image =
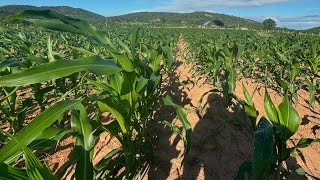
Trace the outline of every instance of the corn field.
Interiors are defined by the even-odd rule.
[[[301,148],[308,148],[311,144],[320,142],[320,139],[305,137],[293,139],[303,121],[295,107],[299,102],[299,90],[308,91],[308,108],[318,113],[314,103],[319,103],[319,87],[320,37],[293,33],[265,33],[252,31],[185,29],[126,27],[95,27],[83,21],[65,16],[49,10],[41,11],[28,10],[21,13],[7,17],[4,21],[5,26],[0,29],[0,109],[1,128],[0,145],[0,179],[62,179],[70,166],[74,166],[71,179],[143,179],[153,162],[154,152],[157,148],[155,130],[157,124],[168,127],[183,141],[184,149],[183,156],[185,160],[192,147],[192,127],[187,118],[188,113],[180,103],[173,100],[170,94],[163,94],[164,85],[176,65],[175,55],[178,51],[177,42],[182,37],[189,45],[183,53],[186,65],[191,64],[190,77],[195,78],[196,85],[210,84],[213,88],[201,96],[196,108],[200,117],[204,109],[202,105],[206,94],[215,93],[222,95],[225,109],[236,107],[247,116],[253,139],[252,159],[244,162],[234,175],[234,179],[284,179],[293,173],[307,175],[303,169],[290,169],[285,165],[290,156]],[[75,138],[75,143],[65,167],[54,173],[44,161],[40,161],[39,152],[51,152],[66,135]],[[120,146],[114,149],[97,162],[93,162],[96,144],[104,132],[119,142]],[[179,124],[156,118],[156,113],[166,113],[161,109],[166,106],[173,108]],[[249,93],[244,82],[242,86],[242,94],[236,94],[236,83],[250,79],[262,85],[256,87],[253,93]],[[267,117],[260,117],[253,98],[261,88],[264,93],[264,101],[262,105]],[[282,97],[282,101],[277,107],[269,93],[270,88]],[[289,147],[287,141],[292,141],[294,145]]]

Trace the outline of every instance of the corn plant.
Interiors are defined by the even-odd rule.
[[[214,54],[214,59],[213,56],[209,56],[213,63],[215,64],[211,67],[213,67],[214,77],[212,77],[214,85],[217,80],[217,78],[219,78],[221,82],[221,89],[215,88],[203,94],[198,102],[197,109],[199,113],[201,111],[201,107],[202,101],[205,95],[211,92],[218,92],[222,93],[224,100],[225,105],[228,107],[232,105],[232,100],[235,95],[236,82],[237,78],[237,71],[235,66],[240,58],[244,50],[242,45],[235,43],[234,43],[231,49],[228,44],[224,44],[220,52],[218,49]]]
[[[253,179],[267,179],[270,175],[274,175],[276,179],[282,179],[286,176],[293,170],[286,169],[285,162],[296,149],[308,147],[312,142],[320,142],[320,139],[315,139],[301,138],[294,146],[289,148],[286,143],[298,130],[300,123],[300,118],[298,112],[293,108],[287,94],[283,99],[280,105],[276,109],[266,89],[264,100],[264,106],[268,119],[263,117],[258,121],[257,129],[254,133],[254,144],[253,157],[252,161],[243,163],[237,175],[236,179],[245,179],[245,172],[251,172]]]
[[[311,41],[311,57],[308,58],[312,73],[311,77],[310,75],[310,80],[307,81],[307,82],[309,89],[310,96],[309,101],[310,106],[313,108],[314,108],[315,98],[315,92],[318,86],[316,85],[318,84],[317,79],[318,67],[320,60],[320,53],[317,48],[318,46],[317,42],[313,41],[312,43]]]
[[[242,108],[245,113],[249,118],[250,119],[253,130],[256,131],[257,129],[257,120],[259,113],[256,108],[253,99],[253,97],[256,92],[258,86],[256,86],[256,87],[252,94],[250,95],[247,89],[244,84],[245,83],[242,83],[243,91],[244,97],[245,95],[245,100],[243,100],[239,99],[236,95],[231,96],[236,100],[237,100],[242,107]]]

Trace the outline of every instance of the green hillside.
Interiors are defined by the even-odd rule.
[[[46,6],[38,7],[34,6],[20,5],[7,5],[9,6],[4,6],[0,7],[0,19],[5,17],[6,16],[10,15],[26,10],[45,10],[49,9],[71,17],[81,19],[90,22],[100,22],[105,21],[105,17],[101,15],[88,11],[78,8],[74,8],[66,6],[49,6],[51,7]]]
[[[245,27],[251,29],[260,29],[263,27],[261,23],[256,22],[252,20],[242,18],[223,14],[204,12],[182,13],[156,12],[141,12],[139,13],[135,13],[122,15],[118,16],[108,17],[107,24],[120,24],[124,25],[133,24],[143,24],[153,26],[163,26],[176,27],[189,26],[187,27],[196,26],[200,26],[205,24],[209,26],[215,25],[214,21],[222,21],[225,27]],[[20,12],[24,10],[41,10],[50,9],[68,16],[84,20],[90,22],[98,22],[103,23],[107,20],[104,16],[88,11],[79,8],[75,8],[64,6],[53,6],[49,7],[47,6],[39,7],[23,5],[11,5],[0,7],[0,19],[6,16],[14,14]]]
[[[314,28],[313,28],[306,30],[307,32],[314,33],[320,33],[320,27],[316,27]]]
[[[263,27],[261,23],[256,22],[252,20],[242,18],[223,14],[204,12],[182,13],[155,12],[138,12],[140,13],[135,13],[118,16],[110,17],[108,18],[108,22],[122,24],[133,23],[137,24],[141,23],[153,25],[181,26],[200,26],[212,21],[218,20],[223,22],[225,26],[230,27],[239,27],[237,26],[243,27],[259,29]]]

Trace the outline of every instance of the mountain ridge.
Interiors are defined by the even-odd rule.
[[[107,18],[111,19],[113,23],[120,24],[126,24],[143,23],[153,25],[157,25],[162,24],[174,26],[203,26],[206,22],[210,21],[212,22],[216,20],[222,21],[226,27],[246,27],[252,29],[259,29],[263,28],[262,23],[257,22],[253,20],[239,17],[235,16],[216,13],[206,12],[195,12],[187,13],[165,12],[135,12],[137,13],[123,14],[125,15],[113,16]]]
[[[320,26],[318,27],[316,27],[308,29],[305,31],[312,33],[320,33]]]
[[[158,25],[161,26],[176,26],[180,27],[185,26],[192,27],[197,26],[201,26],[207,23],[212,25],[211,21],[212,22],[216,20],[222,21],[226,27],[245,27],[251,29],[259,29],[263,28],[262,24],[258,22],[252,20],[229,15],[207,12],[178,13],[168,12],[143,12],[133,13],[116,16],[112,16],[106,17],[90,11],[79,8],[75,8],[67,6],[45,6],[37,7],[39,6],[21,5],[8,5],[6,6],[0,6],[0,20],[6,16],[14,14],[26,10],[42,10],[49,9],[68,16],[79,19],[84,20],[88,22],[95,22],[115,24],[146,24],[152,26]]]
[[[67,6],[40,6],[20,5],[8,5],[6,6],[0,6],[0,19],[1,19],[9,15],[15,14],[25,10],[45,10],[49,9],[68,16],[71,17],[87,21],[93,22],[97,22],[104,21],[105,17],[101,15],[92,12],[79,8],[75,8]]]

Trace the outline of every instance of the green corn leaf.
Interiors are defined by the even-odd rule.
[[[139,37],[140,27],[134,27],[131,32],[130,35],[130,47],[132,52],[134,52],[134,50],[137,46],[139,42],[138,43]]]
[[[55,59],[53,55],[53,51],[52,48],[53,42],[51,40],[50,35],[48,38],[47,45],[48,51],[47,55],[49,60],[49,62],[51,62],[55,61]]]
[[[19,132],[15,137],[15,139],[25,146],[29,145],[32,141],[36,139],[45,129],[51,125],[57,120],[60,118],[60,117],[64,112],[81,103],[81,101],[60,101],[62,102],[58,102],[43,112],[32,121]],[[10,141],[9,143],[0,149],[0,162],[10,163],[17,157],[21,154],[21,148],[18,146],[16,141]]]
[[[29,180],[28,174],[27,173],[25,169],[21,169],[13,167],[10,166],[4,163],[0,163],[0,179],[9,180],[13,179],[16,180]]]
[[[97,170],[100,170],[106,167],[104,166],[109,163],[114,157],[123,151],[122,147],[121,147],[119,148],[114,149],[105,156],[104,157],[104,158],[100,160],[94,168]]]
[[[243,91],[243,92],[245,96],[247,102],[249,106],[254,107],[255,107],[254,103],[251,96],[250,95],[247,90],[246,87],[245,87],[243,82],[242,81]]]
[[[314,139],[310,138],[301,138],[296,146],[298,148],[305,148],[312,144],[312,143],[316,142],[320,142],[320,139],[318,138]]]
[[[185,148],[185,154],[186,156],[189,152],[191,147],[191,142],[192,128],[190,123],[187,118],[187,115],[183,107],[174,103],[171,98],[171,97],[167,95],[164,99],[163,97],[163,102],[167,105],[174,107],[176,110],[177,115],[178,119],[182,122],[183,127],[186,132],[186,141],[184,142]]]
[[[264,103],[264,108],[269,119],[272,123],[272,124],[276,126],[280,124],[278,117],[277,109],[275,107],[267,91],[267,89],[265,90]]]
[[[117,40],[122,49],[124,49],[129,58],[130,61],[133,61],[134,57],[134,55],[126,44],[124,44],[118,37]]]
[[[154,50],[152,50],[151,53],[151,61],[149,65],[152,68],[153,72],[158,72],[160,69],[160,64],[162,59],[162,55],[158,55],[158,52]]]
[[[41,163],[37,157],[33,154],[29,148],[25,147],[23,147],[26,170],[26,171],[28,175],[31,180],[37,180],[41,179],[46,180],[56,180],[56,179],[50,169],[46,166],[41,164]]]
[[[31,17],[43,17],[51,20],[51,22],[58,22],[50,19],[54,19],[59,20],[68,27],[78,30],[76,31],[72,31],[68,28],[63,28],[62,27],[60,31],[69,32],[77,34],[80,32],[84,35],[87,34],[87,36],[91,36],[101,42],[112,47],[113,47],[113,45],[109,39],[103,35],[103,33],[84,21],[66,16],[50,10],[26,10],[22,12],[14,15],[9,16],[5,18],[5,21],[11,21],[11,20],[24,18]],[[47,23],[37,24],[39,22],[37,18],[37,21],[35,21],[31,22],[37,25],[42,25],[42,26],[47,28]],[[56,27],[51,25],[50,25],[49,27]]]
[[[301,168],[299,168],[295,170],[296,173],[300,175],[305,176],[306,174],[306,172]]]
[[[172,51],[169,46],[166,46],[162,48],[165,54],[166,59],[167,63],[166,61],[166,65],[169,71],[170,70],[171,70],[173,66],[174,60]]]
[[[140,77],[136,87],[136,93],[139,93],[137,94],[141,93],[142,90],[146,88],[149,81],[150,80],[143,77]]]
[[[118,61],[122,68],[128,71],[132,71],[134,70],[134,66],[130,59],[125,55],[118,53],[113,53],[115,52],[111,53],[114,58]]]
[[[121,90],[122,86],[124,80],[122,75],[119,73],[118,73],[111,75],[109,78],[109,86],[119,94],[121,94]]]
[[[0,47],[0,52],[2,52],[6,54],[10,54],[10,51],[9,51],[2,47]]]
[[[92,132],[92,127],[87,117],[87,113],[86,110],[82,104],[79,104],[75,106],[74,109],[71,114],[71,127],[73,131],[74,132],[79,133],[75,136],[77,136],[77,142],[81,142],[82,143],[77,143],[77,145],[82,145],[85,151],[90,151],[93,149],[94,145],[94,138]]]
[[[161,82],[161,77],[160,75],[156,75],[153,73],[150,78],[147,88],[147,96],[153,96],[158,87]]]
[[[82,146],[76,146],[75,148],[76,154],[77,154],[79,158],[77,162],[75,173],[75,176],[77,180],[94,180],[95,178],[94,168],[93,165],[91,153],[90,151],[86,151]]]
[[[9,67],[13,67],[18,65],[18,61],[16,60],[3,60],[0,64],[0,69],[2,72],[5,68]]]
[[[115,50],[115,46],[113,44],[103,33],[84,21],[68,17],[50,10],[27,10],[20,13],[7,17],[4,21],[9,21],[15,19],[30,17],[44,17],[50,20],[41,20],[37,19],[35,20],[29,19],[28,21],[36,25],[41,26],[45,28],[57,31],[68,32],[85,36],[90,38],[108,50],[112,55],[121,65],[124,69],[130,71],[134,69],[134,67],[132,63],[127,56],[124,55]]]
[[[232,68],[230,71],[228,78],[228,88],[229,86],[228,90],[228,94],[235,94],[236,83],[237,73],[235,68]]]
[[[242,44],[236,43],[234,47],[235,52],[236,52],[234,56],[235,56],[236,59],[234,60],[238,61],[241,57],[243,54],[245,50],[245,46]]]
[[[266,118],[262,117],[259,122],[258,125],[257,130],[254,134],[254,148],[252,165],[253,179],[256,180],[264,179],[270,170],[274,163],[273,152],[275,144],[275,139],[273,130],[273,126],[270,123]]]
[[[61,138],[65,135],[72,132],[71,130],[66,130],[57,128],[49,127],[48,127],[37,136],[28,146],[30,149],[35,150],[47,150],[56,145]]]
[[[300,71],[300,64],[299,63],[295,63],[292,68],[291,77],[291,83],[294,83],[295,78],[296,78]]]
[[[85,80],[99,88],[103,89],[107,89],[109,87],[104,84],[98,81],[90,80],[92,79],[85,78]]]
[[[38,83],[45,81],[56,79],[67,76],[76,72],[79,72],[87,70],[99,74],[108,75],[122,71],[112,60],[103,60],[97,56],[91,56],[93,57],[84,58],[76,60],[62,61],[57,61],[37,66],[28,70],[18,73],[0,77],[0,86],[7,86],[11,87],[16,86],[22,86],[22,85]]]
[[[256,128],[256,124],[257,118],[259,114],[259,113],[256,109],[256,108],[251,106],[245,105],[244,106],[244,112],[249,116],[249,120],[250,118],[254,131]]]
[[[287,83],[280,78],[278,77],[277,76],[276,81],[281,88],[282,88],[285,93],[288,89],[289,88]]]
[[[101,112],[109,112],[113,114],[117,121],[120,126],[122,133],[125,134],[128,132],[129,128],[129,121],[125,119],[126,116],[121,113],[121,107],[111,102],[113,101],[109,100],[107,101],[103,101],[105,102],[98,101],[98,105]]]
[[[121,91],[120,96],[121,94],[121,99],[124,100],[130,104],[131,109],[134,109],[135,105],[137,101],[137,95],[135,90],[135,86],[137,81],[137,76],[135,71],[131,72],[128,72],[124,71],[123,74],[123,81],[121,87]]]
[[[92,56],[97,55],[97,54],[88,50],[82,48],[76,47],[69,45],[67,45],[67,47],[75,50],[84,54],[86,54],[90,56]]]
[[[121,168],[125,167],[125,159],[124,155],[119,153],[120,155],[115,157],[107,162],[106,164],[102,164],[101,167],[100,164],[98,164],[99,166],[95,167],[101,172],[103,173],[99,174],[97,179],[106,179],[111,178],[107,175],[115,169],[117,168]],[[101,162],[103,163],[106,161]]]
[[[41,164],[41,163],[37,157],[33,154],[31,150],[24,145],[20,143],[17,139],[10,134],[6,132],[3,133],[7,134],[12,140],[10,141],[15,141],[20,148],[22,149],[24,154],[23,155],[25,160],[26,172],[29,178],[29,179],[33,180],[46,179],[51,180],[55,180],[57,179],[53,174],[49,168],[48,166]]]
[[[62,22],[50,20],[42,19],[28,19],[29,22],[35,24],[35,25],[43,27],[51,30],[64,32],[68,32],[76,34],[81,34],[79,35],[87,36],[87,34],[83,31],[72,26],[66,24]]]
[[[283,99],[282,103],[279,105],[278,110],[278,114],[281,125],[284,126],[284,130],[281,135],[281,138],[286,140],[290,138],[291,136],[295,134],[299,127],[300,123],[300,118],[298,113],[292,106],[289,100],[287,94]]]

